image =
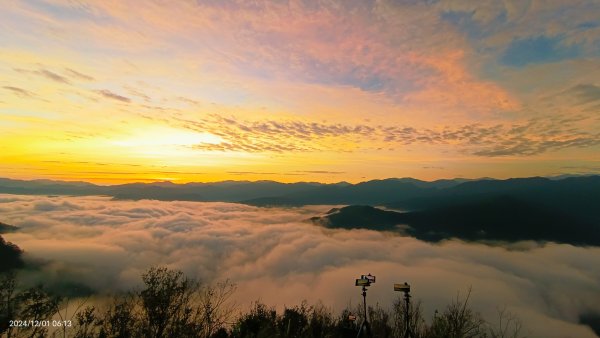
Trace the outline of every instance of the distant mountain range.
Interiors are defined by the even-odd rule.
[[[213,183],[198,183],[174,184],[170,182],[142,183],[102,186],[84,182],[74,182],[41,180],[25,181],[0,178],[0,193],[47,195],[105,195],[120,199],[143,199],[234,202],[260,206],[293,206],[327,204],[336,205],[376,205],[405,210],[415,210],[454,203],[463,203],[498,196],[508,196],[549,206],[581,212],[591,209],[596,209],[600,200],[600,175],[555,179],[538,177],[501,180],[487,179],[471,180],[461,179],[441,180],[429,182],[408,178],[375,180],[354,184],[343,182],[332,184],[326,184],[310,182],[290,183],[282,183],[271,181],[228,181]]]
[[[212,183],[198,183],[176,184],[170,182],[138,183],[104,186],[83,182],[44,180],[17,180],[0,178],[0,193],[14,194],[51,195],[107,195],[119,199],[144,199],[236,202],[261,206],[267,206],[323,204],[383,204],[407,197],[428,196],[432,191],[450,188],[471,181],[492,181],[493,179],[470,180],[464,179],[449,179],[430,182],[409,178],[375,180],[354,184],[343,182],[327,184],[313,182],[283,183],[272,181],[227,181]]]
[[[346,205],[363,205],[333,211],[329,214],[313,220],[334,227],[362,227],[385,230],[397,230],[396,224],[404,224],[406,234],[426,240],[434,241],[450,237],[456,237],[471,240],[543,240],[586,245],[600,245],[600,175],[557,178],[530,177],[501,180],[487,179],[471,180],[457,179],[428,182],[409,178],[375,180],[354,184],[345,182],[330,184],[305,182],[288,184],[270,181],[229,181],[214,183],[199,183],[175,184],[168,182],[140,183],[106,186],[100,186],[84,182],[71,182],[40,180],[28,181],[0,179],[0,193],[58,195],[106,195],[118,199],[142,199],[233,202],[259,206]],[[377,206],[404,213],[372,208]]]

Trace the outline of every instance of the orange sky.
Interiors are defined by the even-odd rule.
[[[27,179],[44,178],[111,183],[164,180],[177,181],[260,180],[337,182],[408,176],[427,180],[456,177],[508,177],[600,172],[600,5],[594,1],[539,2],[535,1],[410,1],[184,1],[172,2],[31,0],[7,1],[0,15],[0,177]]]

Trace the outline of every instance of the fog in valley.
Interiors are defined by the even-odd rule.
[[[472,287],[471,305],[487,319],[494,320],[498,308],[506,308],[521,318],[527,335],[539,337],[596,337],[588,327],[576,323],[584,313],[600,313],[600,271],[597,267],[600,247],[579,247],[563,244],[524,242],[489,245],[450,240],[434,244],[395,234],[365,230],[326,229],[308,222],[309,218],[326,212],[333,206],[315,206],[295,208],[263,208],[231,203],[169,202],[159,201],[114,201],[107,197],[60,197],[0,195],[0,221],[17,226],[20,231],[2,235],[23,249],[28,262],[36,264],[40,267],[19,272],[23,281],[32,284],[40,282],[52,288],[85,294],[87,290],[99,295],[123,291],[141,286],[140,275],[150,267],[159,265],[180,270],[206,284],[229,279],[238,286],[233,300],[243,308],[258,300],[278,308],[298,304],[305,299],[312,303],[321,301],[336,312],[362,301],[359,288],[354,286],[354,279],[367,272],[377,276],[377,282],[368,290],[368,302],[389,306],[399,295],[394,293],[392,283],[407,282],[411,284],[413,298],[422,300],[426,318],[431,318],[435,309],[442,310],[459,292],[463,296]]]

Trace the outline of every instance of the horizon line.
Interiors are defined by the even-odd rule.
[[[131,184],[149,184],[166,183],[178,186],[182,186],[190,184],[215,184],[235,182],[242,183],[252,183],[269,182],[283,184],[309,184],[332,185],[343,184],[356,185],[374,181],[397,180],[413,180],[428,183],[443,181],[463,180],[470,181],[492,180],[499,181],[504,181],[512,179],[529,179],[533,178],[558,179],[563,179],[573,177],[579,177],[600,176],[600,173],[565,173],[567,174],[547,175],[521,176],[501,178],[487,176],[474,178],[459,177],[449,178],[443,178],[431,180],[427,180],[410,177],[398,177],[376,178],[366,180],[353,183],[344,180],[330,183],[315,181],[303,181],[285,182],[274,180],[265,179],[261,180],[230,180],[208,181],[191,181],[183,183],[178,183],[171,180],[149,179],[139,179],[133,180],[123,183],[113,183],[101,184],[79,179],[66,179],[38,178],[28,179],[5,177],[0,177],[0,180],[6,180],[26,182],[46,181],[49,182],[75,183],[83,183],[98,186],[115,186]]]

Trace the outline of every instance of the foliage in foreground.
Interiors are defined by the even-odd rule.
[[[73,316],[66,318],[67,301],[48,293],[41,286],[19,291],[14,274],[6,274],[0,277],[0,337],[11,337],[138,338],[170,338],[174,337],[193,338],[255,338],[270,337],[293,338],[330,337],[356,337],[358,327],[362,319],[360,307],[344,310],[336,316],[322,304],[310,305],[305,302],[293,307],[286,307],[282,313],[257,301],[247,312],[236,312],[229,300],[236,287],[228,281],[211,286],[204,286],[192,279],[185,277],[182,272],[161,268],[152,268],[141,276],[144,284],[141,290],[113,297],[106,306],[78,306]],[[403,337],[405,330],[405,316],[408,312],[410,326],[415,338],[438,338],[487,337],[491,338],[520,337],[521,325],[516,317],[504,310],[499,311],[498,323],[494,325],[487,323],[468,306],[470,291],[464,299],[458,297],[441,313],[436,313],[428,325],[424,319],[420,302],[411,303],[407,309],[403,300],[398,298],[389,312],[378,305],[368,308],[373,337],[390,338]],[[10,327],[10,321],[15,319],[44,320],[61,322],[70,321],[71,327],[36,326]],[[352,314],[358,318],[352,321]]]

